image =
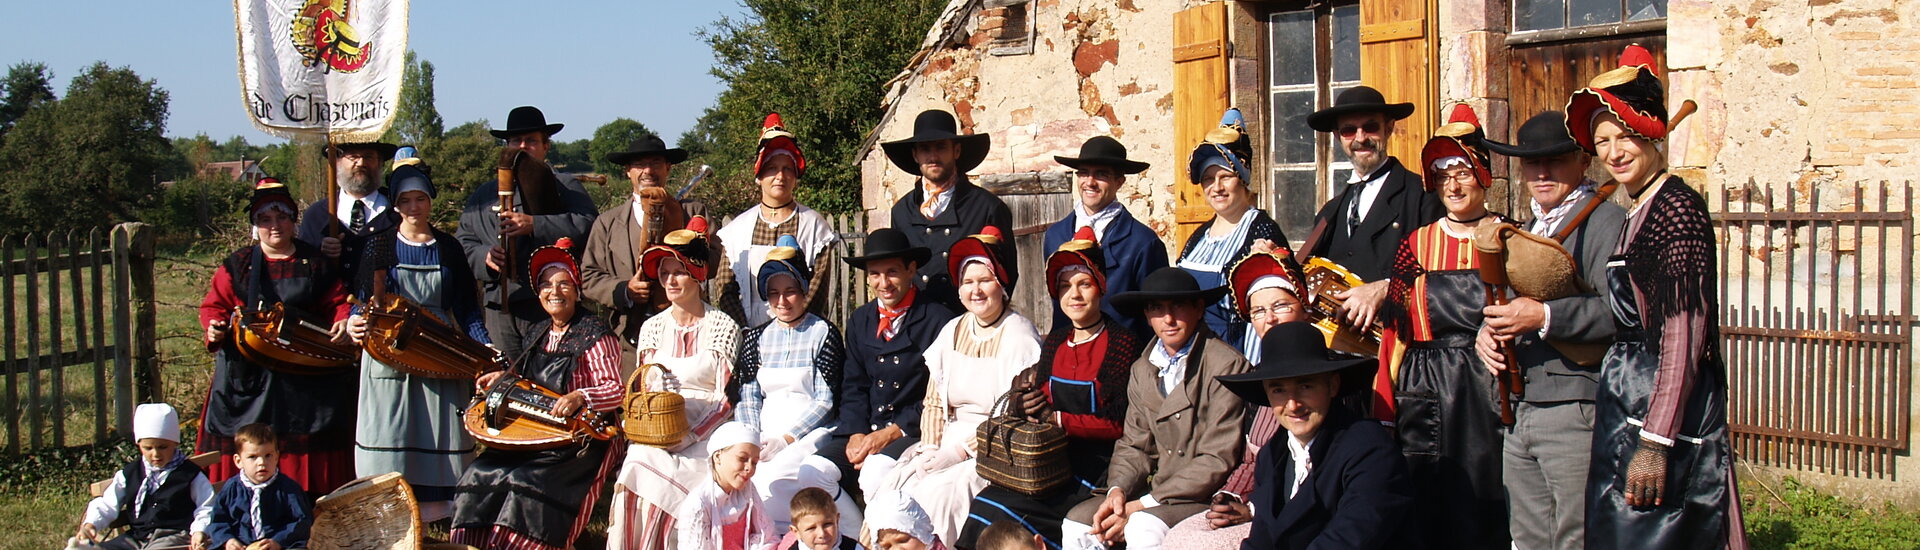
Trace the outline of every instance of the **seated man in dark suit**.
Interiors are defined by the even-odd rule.
[[[1283,429],[1262,449],[1257,460],[1255,488],[1249,500],[1254,518],[1250,534],[1241,549],[1361,549],[1402,547],[1397,527],[1411,511],[1413,496],[1407,466],[1387,429],[1336,403],[1341,394],[1366,390],[1374,368],[1373,359],[1333,357],[1325,347],[1322,334],[1305,321],[1276,325],[1262,337],[1258,369],[1244,374],[1218,377],[1221,383],[1249,402],[1270,404]]]

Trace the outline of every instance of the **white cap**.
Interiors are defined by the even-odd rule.
[[[138,405],[135,412],[133,431],[135,441],[152,438],[162,439],[178,443],[181,439],[178,415],[174,408],[164,403],[147,403]]]
[[[1257,278],[1249,287],[1247,293],[1247,297],[1251,298],[1252,295],[1263,290],[1276,288],[1284,290],[1297,296],[1299,293],[1292,283],[1288,279],[1275,275],[1264,275]]]
[[[903,491],[889,491],[869,500],[864,523],[870,531],[876,535],[884,528],[902,532],[927,545],[933,545],[935,536],[932,521],[926,511]]]
[[[708,443],[708,448],[712,453],[717,454],[723,450],[742,443],[750,443],[757,446],[760,442],[758,431],[749,425],[735,421],[730,421],[716,428],[709,438]]]

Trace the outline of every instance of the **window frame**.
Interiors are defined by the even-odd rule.
[[[1562,0],[1561,26],[1537,29],[1519,30],[1521,26],[1519,4],[1521,0],[1509,0],[1508,5],[1508,21],[1510,32],[1506,42],[1510,45],[1520,45],[1607,38],[1618,36],[1662,31],[1666,30],[1671,2],[1667,0],[1649,0],[1662,5],[1662,17],[1637,20],[1628,19],[1632,15],[1627,9],[1632,0],[1618,0],[1621,8],[1621,21],[1583,25],[1571,25],[1573,5],[1573,0]]]
[[[1353,166],[1338,150],[1338,145],[1331,133],[1311,131],[1313,158],[1310,162],[1279,163],[1279,125],[1284,123],[1277,111],[1276,97],[1283,93],[1297,93],[1311,89],[1314,93],[1309,112],[1330,107],[1339,91],[1362,84],[1357,65],[1350,80],[1335,80],[1333,48],[1338,38],[1336,11],[1353,10],[1354,60],[1359,61],[1359,0],[1318,3],[1290,3],[1269,9],[1260,16],[1263,55],[1260,108],[1266,115],[1260,130],[1264,137],[1264,150],[1260,153],[1268,160],[1260,177],[1268,183],[1256,199],[1282,226],[1290,239],[1304,239],[1320,206],[1336,194]],[[1280,42],[1273,38],[1278,16],[1303,11],[1313,12],[1313,82],[1309,84],[1276,84],[1275,63],[1297,52],[1279,52]],[[1286,220],[1277,205],[1284,172],[1300,172],[1313,171],[1313,202],[1305,220]]]

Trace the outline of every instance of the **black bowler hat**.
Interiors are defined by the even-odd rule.
[[[538,131],[548,136],[556,135],[565,125],[558,123],[548,124],[542,111],[532,106],[519,106],[510,111],[505,129],[489,130],[495,138],[507,139],[515,135]]]
[[[1351,113],[1361,113],[1376,112],[1385,114],[1391,120],[1401,120],[1411,115],[1415,108],[1412,103],[1387,103],[1383,95],[1377,90],[1368,86],[1360,85],[1343,91],[1337,95],[1333,106],[1311,113],[1306,120],[1312,129],[1322,132],[1335,132],[1340,116]]]
[[[376,141],[372,142],[331,143],[332,151],[343,151],[351,149],[373,149],[382,161],[392,158],[398,149],[397,145]],[[329,152],[328,148],[322,148],[322,156],[328,156]]]
[[[1100,165],[1109,166],[1124,174],[1135,174],[1145,170],[1149,167],[1148,163],[1128,159],[1125,146],[1110,136],[1097,136],[1084,141],[1078,157],[1054,156],[1056,162],[1078,170],[1084,170],[1083,166]]]
[[[1544,158],[1553,157],[1579,150],[1579,144],[1568,134],[1565,115],[1558,111],[1547,111],[1538,114],[1527,120],[1515,133],[1515,143],[1508,144],[1488,139],[1483,140],[1484,145],[1493,152],[1507,156],[1521,158]]]
[[[685,161],[690,154],[685,150],[680,148],[667,148],[663,140],[656,135],[648,134],[632,140],[626,150],[609,153],[605,156],[605,161],[618,166],[623,166],[644,156],[651,155],[661,156],[670,164],[676,164]]]
[[[846,257],[842,260],[854,268],[865,269],[867,262],[892,258],[902,258],[917,265],[925,265],[932,253],[928,248],[912,246],[905,233],[893,228],[881,228],[870,233],[865,241],[865,255]]]
[[[1307,321],[1295,321],[1276,325],[1270,329],[1260,338],[1259,363],[1254,370],[1241,374],[1215,377],[1219,382],[1249,402],[1260,405],[1269,405],[1263,381],[1300,377],[1338,371],[1342,379],[1339,395],[1355,394],[1370,388],[1376,360],[1331,353],[1325,345],[1324,334]]]
[[[953,140],[958,142],[962,150],[957,161],[957,169],[962,173],[972,170],[984,160],[990,148],[990,136],[986,134],[958,134],[958,124],[953,114],[942,110],[930,109],[919,114],[914,121],[914,133],[905,139],[881,143],[883,151],[894,164],[907,173],[917,176],[921,175],[919,165],[912,156],[914,143]]]
[[[1223,286],[1203,289],[1192,275],[1186,271],[1177,267],[1162,267],[1152,272],[1143,280],[1140,289],[1116,294],[1110,300],[1121,313],[1128,315],[1137,315],[1148,303],[1158,300],[1195,300],[1207,305],[1219,300],[1230,288]]]

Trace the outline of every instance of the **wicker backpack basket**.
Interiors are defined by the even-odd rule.
[[[651,391],[646,387],[646,372],[656,368],[665,373],[672,372],[661,364],[651,363],[642,366],[629,375],[626,385],[627,391],[623,404],[623,428],[627,438],[634,443],[665,448],[679,444],[690,432],[689,420],[685,414],[685,398],[675,392]]]
[[[977,473],[992,484],[1027,495],[1039,495],[1050,491],[1071,480],[1072,474],[1066,448],[1067,436],[1064,429],[1051,423],[1030,420],[1023,414],[1012,412],[1010,401],[1016,390],[1011,390],[996,400],[992,416],[978,427],[975,455]]]

